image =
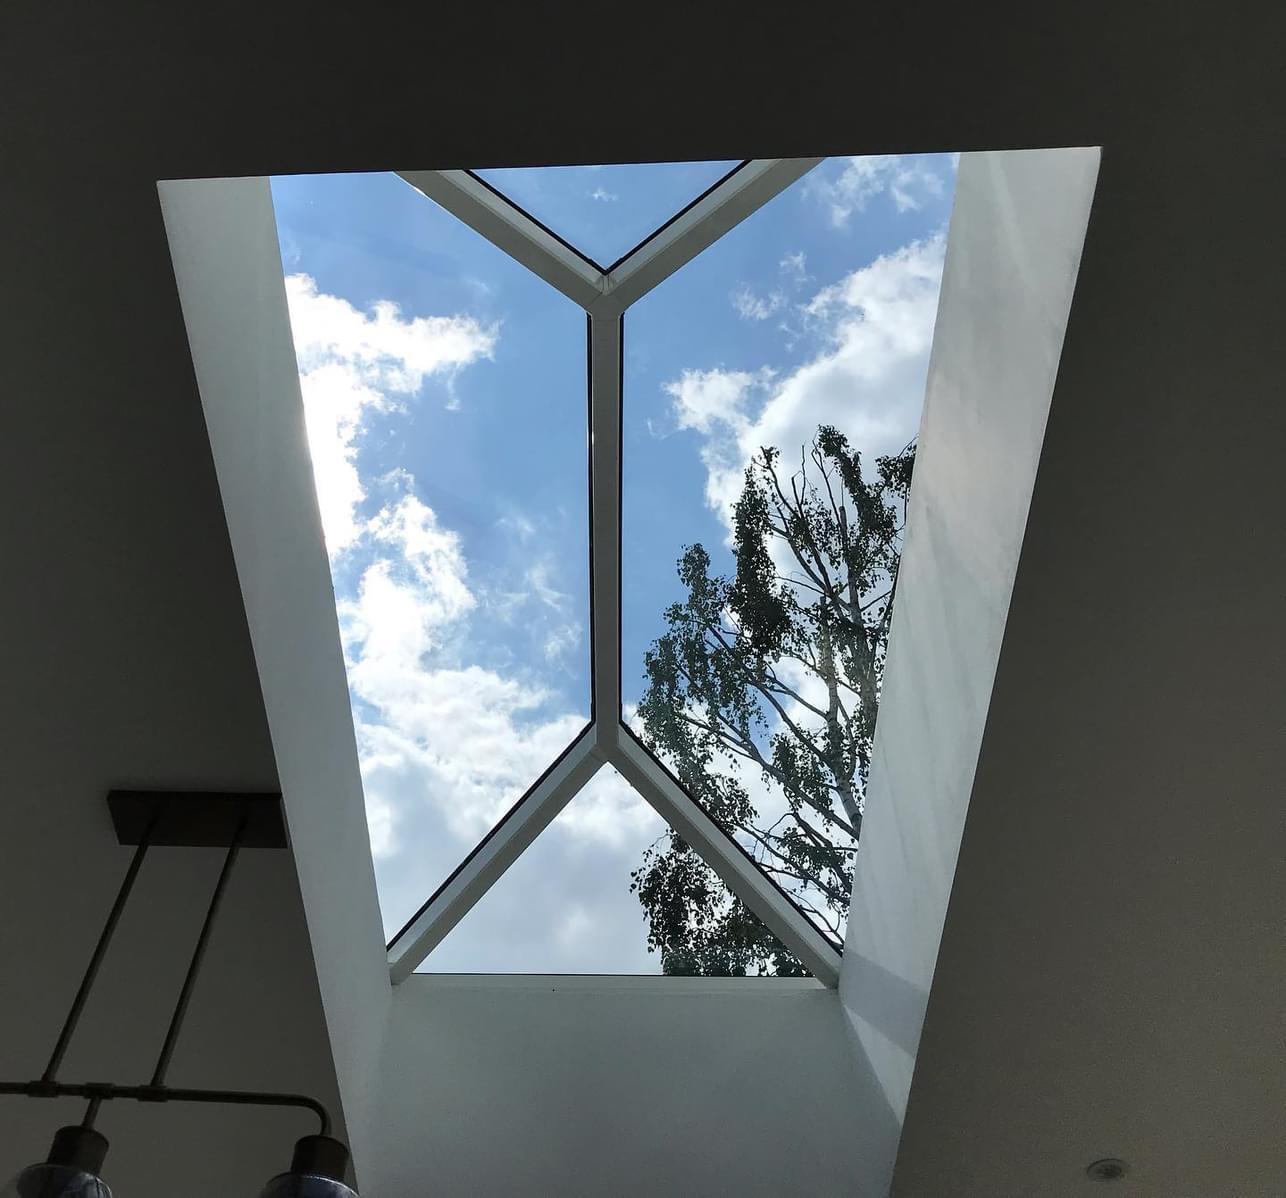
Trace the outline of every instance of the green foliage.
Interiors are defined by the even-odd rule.
[[[915,448],[877,460],[874,479],[864,477],[860,455],[837,429],[822,425],[811,446],[801,449],[799,468],[785,477],[778,450],[765,447],[750,465],[732,514],[735,572],[730,579],[711,573],[711,556],[699,543],[685,548],[677,567],[687,597],[665,610],[665,630],[645,656],[647,686],[638,710],[645,739],[689,792],[801,906],[838,935],[847,916],[854,854],[857,848]],[[650,947],[661,953],[665,973],[799,975],[801,964],[736,898],[683,840],[671,832],[648,850],[631,883],[647,914]]]

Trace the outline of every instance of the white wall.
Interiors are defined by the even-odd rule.
[[[1097,148],[964,154],[960,162],[912,494],[845,952],[840,992],[858,1042],[873,1066],[899,1124],[905,1112],[927,998],[933,975],[1081,253],[1099,162]],[[887,1145],[890,1178],[897,1140]]]
[[[812,981],[738,979],[413,976],[395,990],[377,1125],[377,1173],[368,1198],[400,1198],[429,1191],[436,1195],[824,1195],[857,1193],[865,1153],[895,1131],[874,1078],[855,1069],[845,1044],[844,1019],[837,993]]]

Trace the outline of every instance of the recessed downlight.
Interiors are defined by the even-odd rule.
[[[1117,1158],[1104,1158],[1092,1162],[1086,1169],[1086,1175],[1093,1180],[1102,1181],[1115,1181],[1124,1178],[1128,1172],[1129,1166],[1124,1160]]]

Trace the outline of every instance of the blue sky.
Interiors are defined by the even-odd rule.
[[[577,733],[589,715],[585,319],[580,310],[392,174],[276,177],[273,192],[310,442],[346,657],[382,910],[394,932]],[[840,425],[869,454],[899,449],[917,430],[954,174],[952,157],[830,159],[735,229],[625,315],[623,676],[626,705],[640,694],[642,655],[679,589],[673,567],[683,545],[699,540],[726,566],[726,512],[747,456],[763,444],[799,447],[823,420]],[[622,781],[605,769],[570,805],[421,967],[452,971],[658,972],[628,874],[664,825]],[[600,259],[613,257],[719,177],[728,163],[489,172],[489,178],[563,236]]]

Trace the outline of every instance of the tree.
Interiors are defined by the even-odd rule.
[[[687,596],[665,610],[665,630],[645,656],[647,686],[638,710],[644,740],[695,798],[805,910],[837,936],[847,916],[914,457],[914,445],[875,462],[874,478],[864,478],[861,456],[834,427],[822,426],[787,478],[778,449],[764,447],[748,467],[732,515],[733,577],[712,574],[710,554],[698,543],[685,547],[677,568]],[[648,849],[630,884],[646,910],[650,947],[660,952],[666,974],[803,974],[797,959],[722,883],[689,846],[672,830]]]

